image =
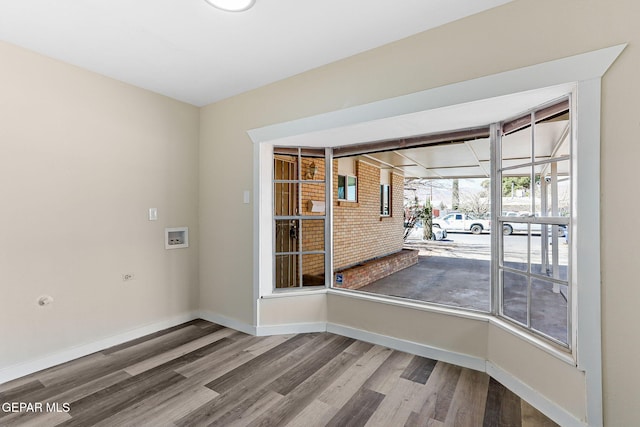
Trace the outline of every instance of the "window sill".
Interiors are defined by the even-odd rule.
[[[359,207],[359,202],[355,201],[339,200],[338,201],[338,206],[343,207],[350,207],[355,208]]]
[[[516,336],[562,361],[573,366],[577,366],[577,363],[572,353],[567,350],[564,350],[532,334],[527,332],[516,326],[506,321],[494,316],[489,316],[490,324],[507,332],[515,336]]]
[[[313,289],[298,288],[282,289],[274,290],[273,293],[267,294],[260,296],[261,299],[284,298],[301,296],[312,295],[327,294],[327,289],[323,286],[319,286]]]

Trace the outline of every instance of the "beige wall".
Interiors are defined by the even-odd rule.
[[[253,263],[251,213],[238,203],[241,188],[249,188],[252,179],[251,144],[245,130],[436,87],[627,42],[628,47],[603,78],[602,145],[602,234],[603,242],[602,265],[604,395],[606,425],[634,425],[640,417],[640,411],[635,398],[640,376],[634,368],[640,349],[640,342],[633,326],[638,318],[636,303],[640,298],[635,271],[631,269],[639,232],[632,228],[620,227],[612,212],[637,212],[640,202],[626,188],[629,174],[640,155],[640,144],[635,143],[640,126],[636,116],[640,108],[640,80],[636,77],[640,64],[640,32],[637,25],[640,3],[634,0],[619,0],[614,3],[603,0],[519,0],[501,7],[338,62],[218,103],[202,110],[202,150],[201,211],[202,232],[201,273],[204,305],[210,309],[249,322],[252,316],[251,272],[242,267]],[[234,207],[229,213],[215,207],[229,204]],[[389,333],[402,326],[392,320]],[[226,181],[224,191],[220,180],[231,175],[235,179]],[[230,154],[240,161],[228,162]]]
[[[328,298],[328,306],[327,311],[328,321],[335,324],[417,343],[426,343],[431,347],[477,358],[484,361],[487,354],[487,342],[488,320],[478,320],[421,310],[416,308],[410,309],[394,304],[383,304],[347,296],[331,294]]]
[[[197,160],[199,115],[196,108],[0,42],[0,220],[3,242],[0,246],[0,334],[2,342],[0,369],[39,359],[189,313],[197,306],[198,284]],[[168,251],[164,249],[164,227],[189,226],[191,248]],[[53,304],[40,308],[35,302],[41,294],[54,297]],[[158,208],[159,219],[153,222],[146,219],[150,207]],[[134,281],[122,282],[122,273],[134,273]]]
[[[570,364],[546,352],[540,348],[533,346],[509,332],[494,324],[489,324],[487,359],[493,364],[526,384],[534,390],[543,391],[546,398],[564,408],[570,413],[578,415],[586,413],[586,401],[584,392],[585,386],[585,374]],[[549,383],[553,383],[553,387],[549,387]]]
[[[229,99],[198,110],[194,108],[4,44],[0,44],[0,196],[4,243],[0,247],[1,284],[0,321],[3,343],[0,366],[14,364],[200,308],[250,324],[254,323],[253,258],[253,205],[242,203],[242,191],[253,189],[253,148],[246,130],[453,83],[626,42],[630,45],[603,78],[601,200],[603,345],[605,425],[618,426],[635,425],[640,417],[637,392],[640,376],[635,367],[640,348],[636,325],[640,292],[634,266],[639,230],[618,225],[616,212],[637,212],[640,202],[627,182],[640,154],[638,112],[640,108],[640,34],[637,23],[640,5],[636,0],[518,0],[504,6]],[[164,226],[189,225],[193,247],[186,250],[164,251],[161,238]],[[337,301],[328,304],[327,320],[358,325],[370,314],[366,304],[357,304],[363,312],[348,316]],[[393,317],[379,332],[403,337],[403,324]],[[34,303],[40,294],[52,294],[55,304],[41,309]],[[556,380],[549,374],[536,379],[536,386],[552,389]],[[159,222],[145,220],[148,207],[159,208]],[[136,273],[135,281],[123,284],[119,274]],[[583,408],[568,402],[566,409],[579,414]],[[440,333],[460,329],[444,322]],[[313,319],[324,318],[319,304]],[[495,343],[505,343],[504,337],[495,334]],[[414,339],[431,341],[427,335]]]
[[[298,326],[301,324],[318,324],[320,329],[327,320],[327,297],[326,293],[320,294],[300,295],[295,292],[285,296],[283,295],[273,298],[264,298],[259,301],[260,307],[260,326],[283,326],[287,327]]]

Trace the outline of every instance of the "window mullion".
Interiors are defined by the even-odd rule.
[[[492,184],[490,193],[491,203],[491,221],[494,226],[491,235],[490,288],[490,310],[493,315],[497,315],[502,312],[502,300],[501,283],[499,265],[502,258],[502,242],[501,235],[502,225],[497,219],[502,209],[502,174],[500,166],[501,160],[502,129],[500,124],[495,123],[490,125],[490,179]]]
[[[298,170],[297,177],[298,180],[297,185],[297,197],[298,199],[295,214],[299,216],[298,225],[298,249],[299,253],[297,254],[298,262],[298,287],[303,288],[303,257],[302,253],[303,247],[302,243],[303,241],[302,204],[302,149],[298,147],[298,157],[297,166]]]
[[[333,282],[333,200],[334,196],[333,191],[333,148],[325,148],[325,234],[324,240],[325,256],[325,286],[328,288],[332,286]]]

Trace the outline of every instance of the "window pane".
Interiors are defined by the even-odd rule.
[[[338,175],[338,199],[345,200],[346,198],[346,177],[341,175]]]
[[[275,288],[283,288],[298,287],[298,255],[275,255]]]
[[[325,286],[324,271],[324,262],[325,254],[307,254],[302,256],[302,263],[303,269],[302,286]]]
[[[274,183],[274,215],[279,216],[290,216],[298,214],[298,207],[297,184],[293,183]]]
[[[515,269],[523,271],[528,271],[528,239],[527,224],[515,223],[503,223],[503,230],[513,227],[513,231],[510,231],[511,234],[503,235],[502,239],[503,243],[503,258],[502,265]]]
[[[325,180],[325,159],[316,157],[304,157],[303,155],[301,162],[302,180]]]
[[[299,250],[299,220],[275,220],[275,253],[298,252]]]
[[[569,114],[567,112],[565,115],[558,117],[554,119],[536,123],[535,128],[535,161],[541,161],[562,156],[566,156],[570,154]]]
[[[503,310],[503,314],[508,317],[526,326],[527,322],[528,276],[510,272],[502,271]]]
[[[357,199],[357,181],[356,177],[348,176],[347,179],[347,200],[352,201],[356,201]]]
[[[544,225],[532,224],[542,230],[539,235],[532,236],[531,243],[531,271],[536,274],[543,275],[557,279],[567,281],[568,275],[569,246],[564,236],[567,228],[561,225]],[[554,240],[554,232],[557,237]]]
[[[528,124],[525,128],[509,134],[502,137],[502,153],[501,168],[509,167],[520,164],[525,164],[531,162],[531,145],[532,133],[531,128]]]
[[[570,194],[571,187],[570,164],[569,160],[565,160],[537,166],[536,183],[536,214],[539,216],[570,216]]]
[[[380,186],[381,190],[381,199],[380,214],[382,215],[386,215],[386,216],[390,215],[390,186],[386,184],[384,184]]]
[[[324,216],[326,208],[325,203],[325,191],[326,185],[323,183],[301,183],[302,199],[302,215]]]
[[[531,300],[531,326],[536,330],[554,338],[566,344],[568,343],[567,325],[568,321],[567,304],[567,285],[556,285],[554,290],[554,283],[547,281],[536,279],[532,279]]]
[[[317,251],[324,251],[325,224],[324,220],[302,220],[302,252]]]
[[[289,155],[276,154],[274,157],[274,180],[297,180],[297,156]]]
[[[511,175],[502,177],[502,216],[524,216],[529,215],[532,208],[532,201],[531,180],[530,176],[531,166],[518,169],[518,175],[513,174],[514,171],[510,171]]]

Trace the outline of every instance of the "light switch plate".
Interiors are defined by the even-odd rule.
[[[154,221],[158,219],[158,215],[157,208],[149,208],[149,219],[150,221]]]
[[[243,195],[243,203],[245,204],[249,204],[250,202],[250,191],[248,190],[244,190]]]

